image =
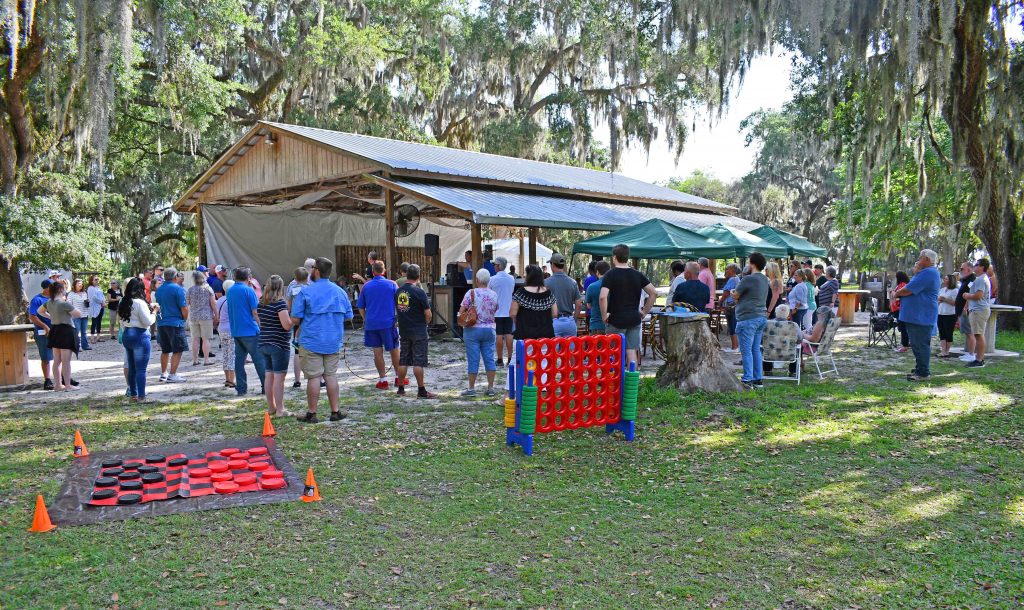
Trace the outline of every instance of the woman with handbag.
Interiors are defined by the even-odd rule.
[[[463,340],[466,348],[468,369],[468,388],[460,394],[465,397],[476,397],[475,385],[481,357],[483,358],[488,383],[485,395],[494,396],[496,327],[495,316],[498,306],[498,298],[496,293],[487,287],[490,280],[490,271],[481,268],[475,275],[475,287],[468,291],[461,304],[458,316],[458,322],[463,328]]]
[[[79,338],[79,346],[82,351],[89,351],[91,348],[87,336],[89,329],[89,320],[90,302],[87,290],[82,279],[77,278],[73,280],[71,291],[66,296],[67,300],[81,315],[73,319],[73,325]]]

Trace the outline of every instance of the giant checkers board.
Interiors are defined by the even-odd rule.
[[[132,449],[113,452],[93,452],[87,457],[75,459],[56,502],[49,507],[51,518],[59,525],[78,525],[143,516],[154,516],[185,512],[294,500],[300,497],[304,486],[301,479],[271,438],[250,438],[219,442]]]

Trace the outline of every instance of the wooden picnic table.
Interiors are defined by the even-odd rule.
[[[33,324],[17,324],[13,325],[0,325],[0,387],[26,385],[29,379],[29,372],[27,354],[27,341],[28,333],[33,332],[35,328]]]
[[[861,295],[870,294],[870,290],[850,289],[841,289],[838,291],[839,297],[839,315],[843,324],[852,324],[854,320],[854,314]]]

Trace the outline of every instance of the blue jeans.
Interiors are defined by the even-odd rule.
[[[561,316],[553,320],[554,337],[573,337],[577,336],[577,326],[574,318],[570,316]]]
[[[283,348],[277,345],[264,344],[259,346],[260,351],[264,360],[265,371],[273,373],[287,373],[291,350],[288,348]]]
[[[496,367],[495,360],[495,348],[496,336],[494,328],[474,327],[464,328],[463,340],[466,347],[468,370],[468,374],[477,374],[481,356],[483,357],[485,371],[490,372],[495,371]]]
[[[148,329],[130,327],[125,329],[122,338],[122,343],[127,355],[128,383],[129,396],[145,397],[146,376],[152,348]]]
[[[265,380],[265,356],[260,352],[258,344],[259,335],[239,337],[234,335],[235,349],[235,359],[234,366],[236,377],[236,391],[239,396],[247,394],[247,375],[245,369],[245,363],[247,356],[251,355],[259,379],[262,387]]]
[[[933,325],[923,325],[903,322],[904,326],[909,339],[911,349],[915,358],[915,367],[914,371],[918,376],[925,377],[930,376],[930,343],[933,329]]]
[[[87,338],[88,329],[90,320],[88,316],[83,316],[83,317],[71,319],[79,335],[79,340],[81,349],[90,349],[90,348]]]
[[[762,381],[763,376],[763,362],[761,349],[762,335],[768,319],[760,316],[755,318],[737,322],[736,326],[743,370],[742,381],[746,383]]]

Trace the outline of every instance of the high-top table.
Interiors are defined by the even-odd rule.
[[[870,291],[857,289],[841,289],[838,291],[839,297],[839,315],[843,324],[852,324],[854,320],[854,314],[861,295],[870,294]]]
[[[27,384],[29,380],[29,372],[27,354],[27,341],[28,333],[33,332],[35,328],[33,324],[18,324],[14,325],[0,325],[0,388],[11,386],[21,386]]]
[[[1006,350],[1002,350],[996,349],[996,336],[997,326],[996,321],[998,314],[1020,313],[1023,307],[1003,304],[994,304],[990,306],[991,312],[991,316],[985,330],[986,356],[1003,357],[1009,357],[1013,358],[1020,357],[1019,353]],[[950,353],[963,354],[963,347],[955,347],[950,350]]]

